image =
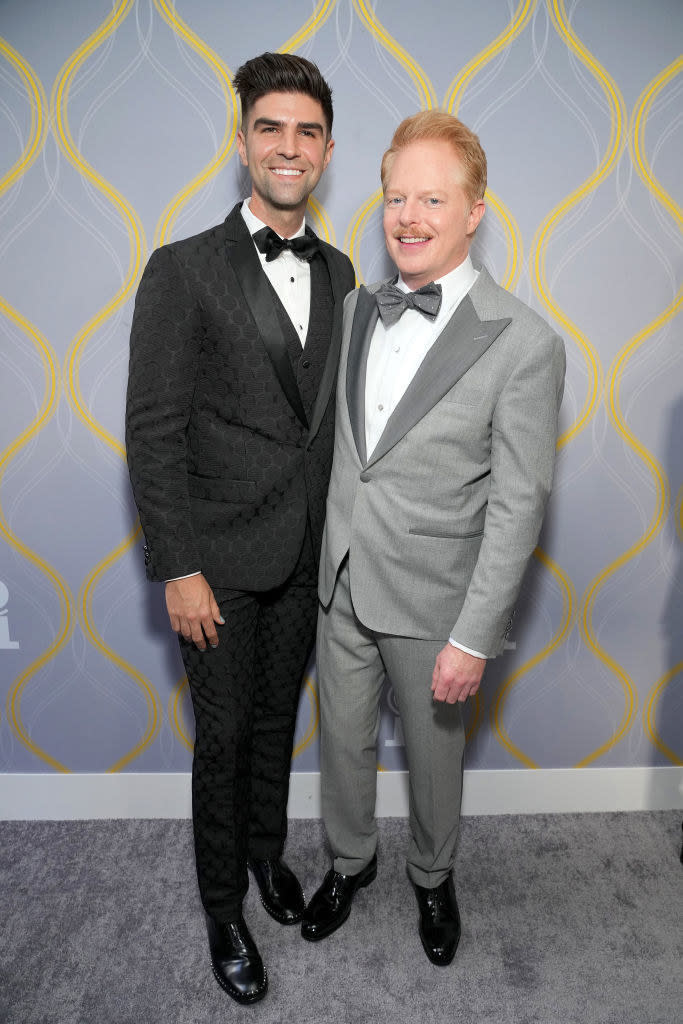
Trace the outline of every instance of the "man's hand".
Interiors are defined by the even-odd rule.
[[[204,576],[200,573],[192,576],[167,582],[165,587],[166,603],[172,629],[177,633],[181,633],[187,641],[193,641],[199,650],[206,651],[206,640],[213,648],[219,644],[215,624],[224,622],[212,591]]]
[[[463,702],[478,691],[487,660],[475,657],[447,643],[437,656],[431,686],[435,700],[448,703]]]

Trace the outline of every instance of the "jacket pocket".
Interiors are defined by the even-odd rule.
[[[407,530],[410,535],[428,537],[448,539],[468,539],[483,536],[483,529],[466,532],[459,532],[433,526],[427,526],[423,527],[411,527]]]
[[[190,496],[201,499],[228,502],[249,502],[255,499],[257,492],[256,483],[250,480],[215,477],[203,477],[188,473],[188,489]]]

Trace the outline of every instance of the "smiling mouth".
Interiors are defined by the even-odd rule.
[[[303,170],[299,169],[287,168],[269,168],[273,173],[279,176],[285,176],[294,177],[299,176],[303,174]]]
[[[398,240],[401,244],[408,245],[412,245],[429,242],[430,238],[425,236],[398,236]]]

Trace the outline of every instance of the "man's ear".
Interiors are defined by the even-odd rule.
[[[324,171],[327,167],[331,158],[335,143],[334,139],[330,138],[326,145],[326,149],[324,157],[323,166]]]
[[[244,133],[241,128],[237,134],[236,140],[238,152],[243,166],[248,166],[248,162],[246,148],[246,138]]]
[[[483,200],[477,200],[473,205],[468,216],[467,231],[468,234],[474,234],[485,213],[486,207]]]

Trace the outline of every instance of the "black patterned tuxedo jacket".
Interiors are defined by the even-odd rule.
[[[211,586],[260,591],[282,584],[294,567],[309,518],[316,555],[320,547],[333,446],[334,394],[340,346],[343,298],[354,286],[354,271],[348,257],[321,240],[320,251],[311,262],[311,311],[305,349],[264,272],[237,204],[224,223],[191,238],[163,246],[152,254],[138,288],[132,327],[126,422],[128,468],[146,542],[145,560],[149,579],[164,580],[202,570]]]

